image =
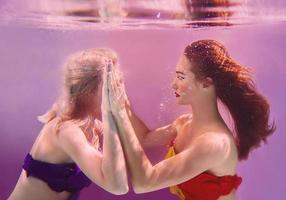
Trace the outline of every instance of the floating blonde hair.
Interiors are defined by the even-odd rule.
[[[89,119],[90,112],[89,108],[91,101],[90,94],[97,90],[102,80],[102,71],[107,65],[108,61],[112,61],[113,64],[116,65],[118,60],[116,54],[113,50],[105,48],[96,48],[92,49],[89,49],[78,52],[69,56],[64,67],[64,84],[63,93],[58,99],[46,113],[40,116],[38,116],[38,120],[44,124],[49,122],[56,117],[59,117],[61,122],[68,120],[80,120]]]

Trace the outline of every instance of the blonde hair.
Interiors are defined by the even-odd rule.
[[[91,112],[89,108],[93,101],[91,101],[94,97],[90,96],[99,89],[99,86],[102,81],[102,73],[104,68],[107,67],[108,62],[111,61],[115,66],[117,63],[117,55],[113,50],[105,48],[97,48],[93,49],[89,49],[81,51],[69,56],[64,67],[64,84],[63,93],[58,99],[46,113],[38,117],[39,121],[45,124],[49,122],[56,117],[59,117],[61,122],[69,120],[74,120],[85,121],[85,123],[90,123],[92,119],[90,116]]]

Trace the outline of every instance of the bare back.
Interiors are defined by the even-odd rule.
[[[30,153],[32,157],[36,160],[45,161],[43,162],[58,164],[68,163],[72,163],[73,161],[62,149],[59,142],[58,137],[55,130],[55,125],[57,120],[56,118],[44,125],[32,147]],[[17,199],[25,200],[40,199],[47,200],[51,199],[58,200],[66,199],[69,197],[70,193],[66,191],[60,192],[56,192],[51,189],[45,182],[39,179],[35,178],[31,176],[27,177],[25,170],[22,170],[19,178],[15,188],[11,195],[10,194],[9,200],[19,200]],[[91,133],[85,133],[87,137],[87,142],[96,147],[100,144],[99,143],[95,144],[91,143],[92,136],[88,135]]]

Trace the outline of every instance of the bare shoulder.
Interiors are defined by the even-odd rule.
[[[62,123],[59,127],[58,134],[57,132],[58,138],[58,144],[59,146],[71,159],[72,160],[76,162],[78,158],[85,154],[85,153],[90,146],[85,136],[85,135],[79,126],[71,121],[67,121]]]
[[[211,156],[215,156],[216,158],[220,157],[222,158],[226,158],[230,152],[231,148],[231,139],[226,133],[222,132],[206,132],[200,136],[194,141],[193,145],[196,149],[199,152],[203,154],[207,154]]]
[[[70,121],[65,121],[61,123],[58,127],[58,134],[60,135],[64,135],[68,133],[81,132],[82,132],[78,125],[76,125],[73,121],[69,120]]]
[[[78,144],[84,142],[85,142],[86,139],[84,134],[80,127],[72,121],[65,121],[60,124],[58,128],[57,135],[60,143],[63,144],[69,143]]]

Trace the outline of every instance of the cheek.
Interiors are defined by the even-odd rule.
[[[189,84],[186,88],[187,91],[191,92],[193,89],[194,88],[190,85]]]
[[[187,97],[185,96],[190,96],[192,92],[192,88],[189,84],[185,84],[181,86],[181,95]]]
[[[192,92],[194,88],[193,87],[191,83],[190,82],[186,82],[182,85],[182,89],[187,93]]]

